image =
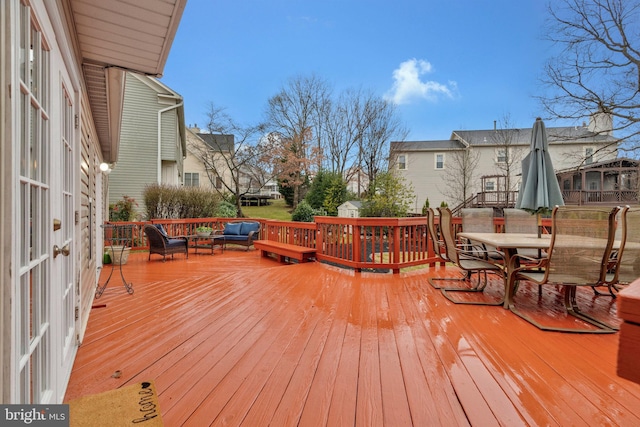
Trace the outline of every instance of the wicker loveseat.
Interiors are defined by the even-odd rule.
[[[163,255],[163,263],[166,259],[166,255],[173,255],[176,253],[184,253],[188,259],[188,239],[185,237],[169,237],[161,224],[145,224],[144,229],[149,245],[149,259],[153,253]]]
[[[218,230],[213,234],[223,235],[225,238],[225,245],[233,244],[245,246],[247,251],[253,244],[253,241],[259,239],[261,224],[255,221],[234,221],[226,224],[224,230]]]

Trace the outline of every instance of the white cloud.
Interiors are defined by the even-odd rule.
[[[394,84],[384,97],[395,104],[406,104],[415,99],[425,99],[431,101],[435,101],[441,96],[452,98],[456,90],[456,83],[451,81],[446,84],[442,84],[435,81],[422,81],[421,76],[432,72],[433,68],[431,64],[424,60],[419,60],[414,58],[401,63],[398,68],[393,71]]]

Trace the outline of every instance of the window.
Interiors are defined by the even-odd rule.
[[[222,189],[222,185],[223,185],[222,179],[218,176],[216,176],[215,179],[215,188],[218,189]]]
[[[495,182],[493,181],[486,181],[485,184],[485,191],[495,191]]]
[[[398,170],[406,170],[407,168],[406,159],[406,155],[398,155]]]
[[[592,147],[589,147],[585,148],[585,164],[589,164],[593,163],[593,158],[594,150]]]
[[[443,153],[439,153],[435,155],[435,169],[440,170],[444,169],[445,156]]]
[[[502,148],[504,149],[498,149],[497,151],[496,158],[496,162],[499,163],[507,163],[508,157],[507,153],[507,149]]]
[[[199,173],[189,173],[185,172],[184,175],[184,186],[191,187],[199,187]]]

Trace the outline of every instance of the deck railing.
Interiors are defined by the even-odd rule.
[[[601,204],[605,205],[628,204],[639,204],[638,192],[634,190],[563,190],[562,193],[564,201],[568,205],[578,205]]]
[[[365,270],[390,270],[396,273],[402,268],[420,265],[434,265],[442,260],[433,252],[427,227],[426,217],[396,218],[362,218],[316,217],[314,222],[298,222],[260,219],[245,219],[262,223],[260,238],[282,242],[316,249],[316,260],[360,271]],[[131,246],[133,250],[143,250],[149,247],[143,228],[146,223],[161,224],[170,236],[196,235],[196,228],[200,226],[208,226],[216,230],[223,230],[227,222],[239,220],[236,218],[197,218],[193,219],[157,219],[147,222],[107,222],[112,225],[131,225],[123,228],[130,236],[112,235],[118,232],[118,227],[105,229],[105,245],[108,245],[111,237],[131,237],[126,246]],[[503,228],[503,218],[494,218],[496,231],[500,232]],[[460,218],[454,217],[453,222],[457,232],[461,230]],[[543,221],[543,225],[550,225]]]

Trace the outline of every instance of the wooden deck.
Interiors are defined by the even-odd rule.
[[[124,268],[125,277],[134,284],[135,294],[127,295],[116,273],[103,296],[95,301],[83,343],[79,349],[65,400],[154,379],[158,391],[161,411],[166,426],[242,425],[247,426],[334,426],[573,425],[640,425],[640,385],[616,376],[618,335],[583,335],[540,331],[502,307],[453,305],[426,282],[429,275],[457,275],[455,268],[433,267],[399,274],[357,273],[318,263],[284,265],[260,256],[258,251],[228,250],[221,254],[176,255],[174,260],[147,259],[147,254],[132,254]],[[562,312],[562,297],[551,287],[545,288],[542,301],[538,303],[537,290],[522,286],[515,301],[558,322],[570,322]],[[607,297],[594,297],[590,290],[580,293],[581,303],[616,322],[616,303]],[[498,283],[490,285],[487,298],[498,296]]]

